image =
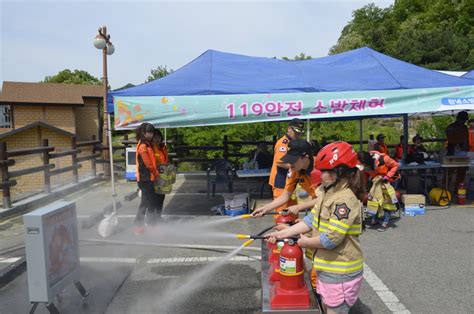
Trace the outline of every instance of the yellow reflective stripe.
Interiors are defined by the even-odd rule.
[[[343,273],[349,273],[363,268],[363,264],[357,266],[356,267],[348,268],[341,269],[332,267],[325,266],[315,265],[314,266],[313,268],[317,270],[323,270],[336,272]]]
[[[337,232],[344,235],[346,234],[348,230],[347,229],[345,230],[338,226],[330,225],[328,228]]]
[[[359,230],[355,231],[357,230],[352,230],[354,231],[348,231],[347,234],[360,235],[361,233],[361,231]]]
[[[324,227],[322,227],[320,226],[318,230],[320,232],[326,232],[326,233],[330,231],[326,228]]]
[[[314,222],[313,220],[312,225],[313,227],[318,228],[318,226],[317,222]]]
[[[304,269],[301,271],[293,274],[291,273],[287,273],[280,271],[280,275],[289,277],[298,276],[302,275],[304,273]]]
[[[316,257],[314,260],[315,262],[319,262],[320,263],[334,266],[335,265],[339,265],[344,266],[349,265],[353,265],[364,262],[363,261],[363,258],[358,259],[358,260],[346,262],[340,261],[329,261],[321,259]]]
[[[320,224],[322,226],[326,228],[324,229],[328,229],[333,230],[339,233],[344,235],[347,234],[360,234],[361,225],[359,224],[354,224],[350,226],[342,222],[330,219],[330,223],[326,223],[321,221]]]
[[[332,219],[331,220],[330,218],[329,223],[338,225],[344,228],[345,229],[351,228],[350,227],[349,225],[338,220]]]
[[[385,204],[384,203],[383,208],[391,211],[395,211],[396,210],[396,206],[392,204]]]

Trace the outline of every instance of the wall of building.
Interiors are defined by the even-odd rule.
[[[98,140],[99,133],[99,105],[97,100],[90,99],[86,99],[85,102],[84,107],[75,107],[76,131],[76,136],[79,141],[90,141],[94,134]]]
[[[38,121],[44,122],[61,129],[76,134],[76,121],[74,108],[71,106],[30,106],[22,106],[18,105],[13,107],[13,121],[15,129],[17,129]]]

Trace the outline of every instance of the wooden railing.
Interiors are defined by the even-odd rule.
[[[44,184],[43,189],[45,193],[51,193],[51,177],[64,173],[72,172],[73,182],[78,184],[79,180],[78,169],[82,167],[82,162],[91,160],[91,172],[92,176],[97,176],[96,164],[96,160],[101,155],[95,153],[95,146],[101,143],[93,137],[91,141],[77,143],[75,137],[71,137],[71,149],[65,151],[54,153],[55,147],[49,146],[49,139],[42,139],[42,147],[14,150],[7,150],[7,146],[5,142],[0,142],[0,165],[1,181],[0,185],[3,192],[3,208],[11,208],[12,203],[10,188],[17,184],[15,178],[36,173],[43,172]],[[26,156],[40,154],[42,154],[43,165],[17,170],[9,170],[16,162],[14,157]],[[55,169],[55,164],[51,163],[51,160],[71,156],[72,165],[70,166]],[[77,155],[82,152],[84,147],[92,147],[90,155],[82,156],[78,157]]]

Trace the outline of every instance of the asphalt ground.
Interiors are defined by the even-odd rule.
[[[272,224],[271,218],[232,221],[226,224],[215,225],[206,229],[215,231],[217,235],[207,234],[199,227],[213,221],[218,221],[226,218],[210,215],[210,207],[223,202],[221,196],[208,201],[206,195],[206,182],[198,177],[178,180],[175,193],[166,197],[164,216],[168,226],[176,226],[171,237],[154,230],[136,237],[131,230],[139,199],[128,202],[119,211],[120,231],[104,243],[97,233],[97,227],[80,230],[81,281],[90,293],[86,306],[82,304],[79,294],[72,285],[61,293],[62,302],[54,301],[62,313],[261,313],[259,244],[255,243],[252,250],[244,250],[230,261],[217,268],[212,266],[233,247],[240,245],[242,241],[218,236],[227,233],[254,234]],[[474,208],[453,207],[442,210],[428,210],[425,216],[403,217],[384,233],[369,229],[361,237],[367,267],[359,301],[350,313],[471,313],[473,308],[474,250]],[[25,313],[29,310],[26,272],[0,289],[0,313]],[[96,213],[109,201],[110,187],[105,184],[83,194],[71,195],[68,199],[76,201],[79,221]],[[21,245],[22,229],[21,221],[17,220],[7,225],[3,224],[1,247],[9,247],[4,243]],[[119,196],[136,189],[135,183],[121,183],[118,188]],[[188,281],[204,270],[208,273],[196,282]],[[19,250],[0,257],[21,257],[23,251]],[[236,191],[245,190],[245,181],[236,183]],[[184,286],[189,288],[188,293],[172,295]],[[36,313],[48,313],[44,307],[39,306]]]

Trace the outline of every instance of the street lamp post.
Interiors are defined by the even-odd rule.
[[[104,149],[104,159],[109,161],[108,167],[106,162],[104,165],[104,171],[106,176],[110,175],[112,186],[112,192],[113,206],[114,214],[116,211],[116,204],[115,199],[116,195],[114,178],[113,163],[112,135],[111,128],[111,121],[110,114],[107,109],[107,96],[108,90],[107,67],[107,55],[112,55],[115,50],[114,46],[110,40],[110,36],[107,32],[106,26],[99,28],[98,33],[95,37],[93,42],[95,47],[102,50],[103,60],[103,75],[102,79],[103,87],[103,107],[104,113],[102,137],[103,143],[108,146],[108,152]]]
[[[101,138],[104,144],[109,146],[109,153],[104,149],[104,159],[107,160],[110,158],[109,154],[112,155],[111,145],[109,145],[112,141],[111,142],[110,120],[110,116],[107,111],[107,95],[108,89],[107,66],[107,55],[113,55],[115,48],[110,40],[110,36],[107,32],[106,26],[102,26],[104,27],[99,28],[98,33],[94,39],[94,46],[98,49],[102,49],[103,65],[103,77],[102,75],[103,91],[103,121],[101,131]],[[110,176],[113,172],[110,167],[104,164],[104,171],[106,176]]]

